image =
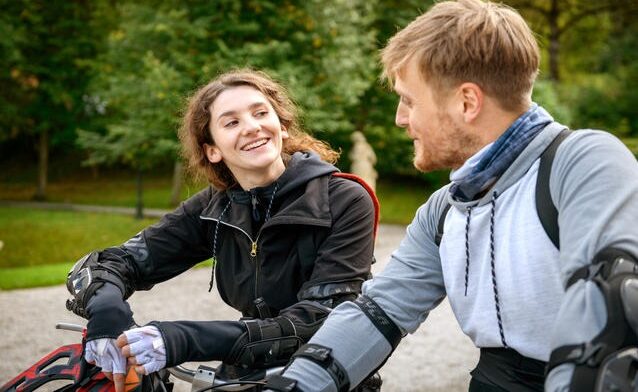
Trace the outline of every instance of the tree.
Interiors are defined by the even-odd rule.
[[[115,10],[118,22],[109,35],[107,49],[93,63],[95,77],[91,90],[91,102],[105,103],[105,111],[100,120],[105,128],[80,131],[79,143],[91,152],[87,164],[124,163],[139,170],[150,168],[167,159],[174,159],[177,148],[175,133],[182,105],[181,98],[219,72],[238,67],[249,66],[267,70],[288,86],[301,105],[307,127],[323,136],[348,135],[352,130],[351,110],[358,105],[360,97],[373,80],[374,61],[371,54],[374,48],[374,33],[368,30],[375,2],[338,0],[327,4],[318,0],[273,2],[228,0],[211,3],[207,1],[193,0],[187,2],[171,1],[149,2],[143,5],[132,2],[121,3]]]
[[[560,67],[562,42],[565,35],[573,31],[576,26],[589,18],[595,17],[599,20],[610,14],[618,14],[635,12],[638,8],[638,4],[633,0],[602,0],[594,2],[587,0],[508,0],[507,3],[523,13],[531,13],[536,15],[529,15],[529,19],[535,26],[537,31],[543,35],[548,43],[549,75],[552,80],[558,82],[562,79]]]
[[[176,161],[178,147],[175,132],[182,94],[190,84],[188,73],[189,63],[184,61],[184,55],[187,51],[190,35],[199,33],[198,27],[190,25],[185,12],[178,9],[157,9],[151,6],[132,4],[125,4],[116,10],[120,24],[109,33],[107,49],[93,63],[95,75],[91,88],[91,102],[102,104],[104,129],[78,130],[78,144],[89,151],[89,157],[85,163],[89,165],[114,164],[119,163],[134,168],[137,176],[137,218],[143,217],[143,202],[142,181],[143,173],[161,163]]]
[[[81,0],[55,1],[24,0],[20,1],[0,0],[0,6],[3,10],[0,24],[2,31],[0,42],[1,57],[0,86],[0,125],[2,129],[0,138],[16,137],[21,134],[37,139],[35,146],[38,153],[38,173],[37,188],[34,198],[41,200],[46,198],[49,151],[51,147],[72,139],[75,125],[84,121],[83,103],[82,98],[89,76],[83,61],[94,56],[97,39],[96,34],[85,21],[91,20],[93,8],[90,2]]]

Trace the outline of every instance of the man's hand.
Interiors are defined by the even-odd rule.
[[[126,372],[126,358],[120,351],[116,344],[116,340],[109,338],[102,338],[89,341],[86,343],[85,352],[85,357],[86,361],[100,367],[107,378],[114,382],[116,392],[123,392]]]
[[[134,366],[136,371],[141,374],[148,374],[158,371],[166,366],[166,351],[164,342],[161,334],[157,327],[150,325],[144,327],[134,328],[126,331],[117,338],[117,345],[121,350],[122,355],[127,358],[128,365]]]

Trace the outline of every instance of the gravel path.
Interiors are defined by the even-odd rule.
[[[445,300],[430,316],[416,333],[405,338],[380,372],[384,381],[383,391],[466,391],[469,380],[469,372],[477,360],[478,352],[467,337],[461,333],[448,304]],[[0,364],[0,384],[6,382],[58,346],[79,342],[79,334],[53,328],[58,321],[83,324],[84,320],[65,310],[64,303],[67,293],[64,285],[44,288],[8,291],[0,291],[0,313],[5,315],[0,321],[0,350],[2,357]],[[207,292],[210,271],[206,268],[189,271],[170,281],[157,285],[151,292],[138,292],[130,300],[137,322],[143,324],[152,320],[186,320],[237,319],[239,315],[236,311],[223,303],[216,292]],[[404,226],[380,225],[376,253],[377,261],[372,272],[379,271],[387,261],[392,250],[397,247],[405,231]],[[175,392],[187,392],[191,388],[178,380]],[[194,368],[197,364],[186,364]]]

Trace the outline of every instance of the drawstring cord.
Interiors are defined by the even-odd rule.
[[[469,230],[471,214],[471,206],[467,206],[467,211],[466,225],[465,236],[466,265],[465,272],[465,296],[467,296],[468,285],[469,273],[470,258],[469,243]]]
[[[493,288],[496,314],[501,342],[504,348],[508,348],[505,338],[500,307],[500,302],[496,279],[495,256],[494,223],[495,209],[495,202],[498,195],[495,190],[490,201],[491,206],[490,219],[490,257],[491,279]],[[465,280],[465,297],[467,295],[469,276],[470,257],[469,242],[469,231],[472,207],[468,205],[467,209],[467,213],[465,233],[465,253],[466,257]]]
[[[495,262],[495,252],[494,229],[495,203],[497,197],[497,193],[495,190],[492,195],[491,202],[492,207],[490,217],[490,250],[491,268],[492,284],[493,288],[496,312],[501,342],[504,348],[508,348],[505,338],[501,314],[500,309],[500,304],[498,291],[496,279]]]
[[[215,270],[217,262],[217,253],[216,255],[217,247],[218,231],[224,214],[231,205],[232,200],[230,199],[218,217],[218,221],[215,228],[213,242],[213,253],[212,257],[213,263],[211,271],[211,275],[208,292],[211,292],[214,284],[214,278]],[[278,189],[278,185],[279,184],[275,183],[273,190],[266,212],[264,223],[270,219],[271,215],[271,210],[274,198],[276,193]],[[253,210],[253,218],[255,213],[256,207],[256,196],[251,192],[251,199]]]
[[[231,204],[231,200],[230,199],[218,217],[218,221],[215,228],[213,242],[213,252],[212,259],[213,263],[211,271],[211,275],[208,292],[211,292],[214,283],[214,279],[215,269],[217,262],[216,252],[217,248],[217,244],[218,232],[222,218],[222,217]]]

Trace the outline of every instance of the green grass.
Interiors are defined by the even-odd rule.
[[[54,202],[117,206],[136,206],[136,191],[135,178],[119,177],[115,178],[68,178],[51,181],[47,187],[47,201]],[[144,207],[149,208],[169,209],[171,182],[170,178],[150,177],[143,182],[143,199]],[[31,182],[9,182],[0,184],[0,200],[30,201],[35,193],[35,184]],[[182,189],[181,198],[185,199],[195,194],[206,186],[203,184],[186,184]]]
[[[430,192],[422,182],[409,182],[404,181],[400,182],[382,182],[378,183],[376,192],[381,208],[381,223],[406,224],[411,222],[418,207],[426,201],[430,194]]]
[[[43,286],[63,283],[70,268],[76,260],[90,251],[120,244],[145,227],[153,223],[156,219],[136,220],[128,216],[92,213],[0,207],[0,290]],[[54,178],[48,185],[48,201],[100,205],[123,206],[135,206],[135,180],[120,173],[114,176],[104,175],[99,177],[71,175]],[[422,181],[382,181],[377,184],[377,193],[381,206],[381,223],[407,224],[411,221],[417,208],[427,199],[429,192]],[[149,176],[144,183],[144,207],[169,209],[170,179],[159,176]],[[35,189],[31,182],[15,178],[0,178],[0,200],[30,201]],[[203,184],[183,186],[182,198],[186,199],[203,188]]]
[[[67,274],[75,262],[64,263],[26,267],[8,268],[0,268],[0,290],[6,290],[24,288],[47,286],[61,284],[65,282]]]
[[[14,208],[0,207],[0,241],[4,242],[0,253],[0,268],[37,266],[47,264],[67,263],[76,260],[84,254],[92,250],[122,243],[145,227],[155,222],[156,219],[136,220],[129,216],[61,211],[35,210],[23,208]]]

